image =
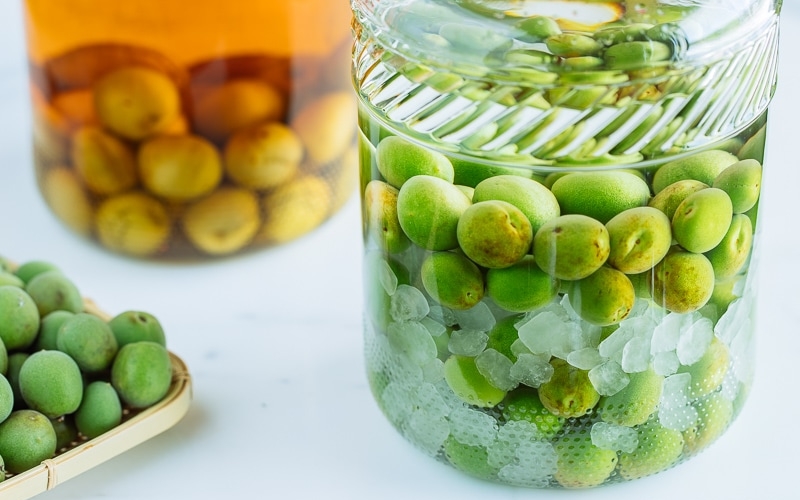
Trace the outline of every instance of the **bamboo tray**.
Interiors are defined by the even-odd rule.
[[[192,387],[190,374],[184,362],[170,351],[173,372],[172,381],[169,391],[159,403],[140,411],[133,412],[125,410],[122,424],[93,439],[80,441],[64,451],[58,452],[54,458],[46,460],[38,466],[0,482],[0,499],[5,500],[25,500],[51,489],[161,433],[178,423],[188,411],[192,397]],[[86,311],[108,317],[91,302],[86,300]]]

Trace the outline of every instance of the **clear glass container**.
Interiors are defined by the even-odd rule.
[[[725,432],[742,409],[754,376],[755,308],[760,227],[758,223],[768,108],[776,83],[780,1],[768,0],[617,1],[351,0],[355,15],[354,82],[359,100],[361,196],[363,214],[366,366],[375,401],[398,431],[423,452],[473,476],[504,483],[537,488],[585,488],[634,479],[664,471],[700,453]]]
[[[43,197],[53,212],[69,229],[114,251],[138,257],[171,259],[218,257],[288,242],[313,230],[337,212],[357,186],[356,107],[350,78],[351,12],[346,3],[315,0],[284,2],[195,0],[134,0],[116,3],[98,0],[24,0],[34,126],[33,134],[36,177]]]

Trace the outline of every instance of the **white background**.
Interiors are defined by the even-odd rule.
[[[528,498],[545,499],[800,499],[797,483],[800,466],[800,314],[800,154],[800,68],[796,55],[800,42],[800,9],[795,1],[784,7],[780,83],[772,108],[761,214],[762,232],[762,264],[756,383],[744,411],[725,436],[700,456],[669,471],[637,481],[585,491],[524,490],[476,481],[432,460],[405,442],[380,414],[368,390],[362,361],[359,208],[355,198],[335,217],[310,235],[290,244],[243,257],[207,263],[165,264],[134,260],[110,254],[68,233],[49,213],[35,189],[29,142],[30,117],[19,0],[0,1],[0,253],[16,261],[43,259],[55,262],[77,283],[83,293],[112,315],[132,308],[152,312],[165,324],[170,349],[188,364],[194,383],[194,403],[184,419],[166,432],[38,497],[46,499],[294,498],[411,499],[445,498],[498,500]]]

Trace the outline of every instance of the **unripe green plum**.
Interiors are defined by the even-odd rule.
[[[508,267],[519,261],[527,254],[532,242],[533,236],[531,225],[526,216],[512,204],[497,200],[490,200],[476,203],[467,208],[458,220],[457,235],[460,248],[472,260],[479,265],[491,269],[499,269]]]
[[[714,270],[710,261],[704,255],[673,248],[655,267],[653,273],[647,273],[654,301],[658,304],[673,312],[684,313],[695,311],[704,306],[710,299],[715,286]]]
[[[570,173],[557,180],[552,186],[552,191],[559,203],[563,214],[582,214],[593,218],[605,223],[618,214],[630,208],[645,206],[650,198],[650,189],[646,182],[636,175],[626,171],[599,171],[597,172],[576,172]]]
[[[378,170],[388,183],[398,189],[410,178],[417,175],[428,175],[440,178],[450,183],[454,183],[454,169],[449,159],[440,153],[418,145],[406,139],[396,136],[385,137],[376,147],[376,162]]]
[[[724,238],[730,227],[733,214],[731,201],[726,192],[716,188],[707,188],[699,191],[689,196],[678,206],[672,220],[673,237],[682,247],[691,252],[700,253],[707,252],[717,246]]]
[[[608,231],[604,225],[595,219],[580,214],[570,214],[561,216],[546,222],[534,236],[533,253],[536,262],[542,270],[559,279],[568,280],[578,280],[590,275],[605,263],[610,253],[610,243]]]
[[[561,211],[558,201],[551,191],[540,183],[532,179],[514,175],[499,175],[484,180],[475,186],[474,203],[490,200],[500,200],[510,203],[522,211],[528,218],[534,233],[546,222],[560,215]]]
[[[729,152],[718,150],[708,150],[671,161],[663,165],[655,172],[652,182],[653,193],[657,194],[670,184],[683,179],[694,179],[710,186],[714,180],[724,169],[737,162],[738,158]]]
[[[636,274],[644,272],[655,266],[668,252],[672,242],[671,224],[666,215],[658,209],[650,207],[637,207],[624,211],[613,218],[606,224],[610,240],[610,253],[608,259],[608,263],[615,268],[627,274]]]
[[[607,326],[619,323],[629,315],[633,307],[635,299],[635,291],[633,285],[628,277],[620,271],[609,267],[603,266],[590,275],[573,283],[568,296],[570,303],[574,309],[584,320],[599,326]]]
[[[426,175],[419,175],[411,178],[403,184],[398,193],[397,206],[398,219],[401,227],[411,241],[423,248],[430,250],[448,250],[458,247],[457,228],[461,216],[472,203],[466,195],[454,185],[440,178]]]
[[[421,278],[425,289],[432,298],[444,306],[457,310],[464,310],[472,308],[483,298],[485,291],[484,278],[479,268],[467,258],[461,254],[450,252],[436,252],[426,258],[421,267]]]

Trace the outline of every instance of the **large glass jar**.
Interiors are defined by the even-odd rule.
[[[97,0],[24,0],[34,124],[35,171],[41,193],[54,214],[73,231],[125,255],[158,258],[217,257],[290,241],[318,227],[341,207],[357,185],[356,106],[350,78],[351,12],[346,3],[323,0],[282,1],[152,0],[109,1]]]
[[[353,65],[359,104],[361,187],[364,237],[365,335],[367,373],[377,404],[400,433],[426,453],[471,475],[508,484],[542,488],[583,488],[639,478],[665,470],[698,454],[721,436],[739,414],[753,379],[756,279],[760,227],[758,215],[768,108],[776,83],[779,0],[617,1],[353,0],[356,39]]]

